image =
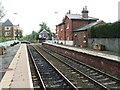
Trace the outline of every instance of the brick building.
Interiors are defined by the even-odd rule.
[[[90,30],[89,28],[93,27],[91,26],[98,24],[96,23],[98,19],[99,18],[90,17],[88,16],[89,10],[88,12],[87,7],[85,7],[84,9],[83,7],[82,14],[83,15],[77,14],[71,14],[70,10],[65,16],[64,20],[60,24],[56,25],[56,30],[58,44],[59,43],[65,44],[68,45],[82,46],[81,47],[87,46],[88,32],[89,34]],[[82,29],[86,28],[84,27],[88,27],[84,30],[80,30]]]
[[[22,36],[22,31],[19,26],[20,25],[13,25],[9,19],[3,23],[1,23],[1,24],[0,28],[1,26],[0,33],[0,37],[3,38],[8,39],[6,40],[15,39],[20,39],[18,38]]]
[[[84,26],[77,29],[73,30],[73,38],[74,44],[75,46],[86,47],[88,44],[88,38],[92,37],[91,36],[91,32],[90,34],[91,28],[91,27],[96,26],[100,24],[104,24],[105,22],[101,20],[97,22],[93,22]]]

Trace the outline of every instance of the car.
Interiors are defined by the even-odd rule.
[[[21,41],[21,43],[30,44],[30,42],[28,41]]]

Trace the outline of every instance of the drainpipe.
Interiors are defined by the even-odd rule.
[[[72,30],[72,36],[73,44],[74,46],[74,42],[73,35],[74,35],[73,32],[73,20],[71,20],[72,22],[72,28],[71,26]]]
[[[65,22],[64,25],[64,35],[65,43],[64,43],[66,46],[66,33]]]

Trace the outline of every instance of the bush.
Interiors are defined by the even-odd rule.
[[[7,41],[6,38],[2,38],[2,41],[0,42],[6,42]]]
[[[94,38],[120,38],[120,30],[117,28],[120,28],[120,22],[115,22],[113,23],[108,23],[101,25],[92,27],[91,30],[91,36],[89,37]]]

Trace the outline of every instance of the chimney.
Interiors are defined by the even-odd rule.
[[[69,14],[71,14],[71,10],[69,10]]]
[[[67,13],[67,14],[71,14],[71,10],[70,9]]]
[[[86,5],[84,9],[83,7],[82,14],[82,18],[88,18],[88,14],[89,10],[88,12],[87,7]]]

